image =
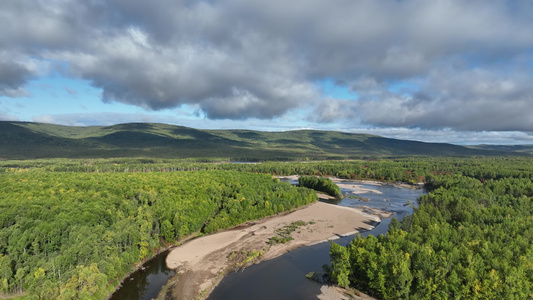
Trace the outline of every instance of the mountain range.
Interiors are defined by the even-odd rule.
[[[533,146],[490,146],[484,145],[467,147],[443,143],[431,143],[387,138],[374,135],[312,130],[300,130],[280,132],[271,132],[244,130],[203,130],[180,126],[154,123],[131,123],[108,126],[97,126],[79,127],[27,122],[0,121],[0,159],[75,158],[143,157],[166,158],[211,158],[248,161],[277,160],[332,159],[346,159],[415,156],[476,156],[499,155],[528,155],[533,153]]]

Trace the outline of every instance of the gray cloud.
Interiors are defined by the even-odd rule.
[[[323,100],[320,106],[315,109],[312,114],[307,119],[312,122],[323,123],[332,123],[341,120],[352,119],[357,118],[357,107],[355,102],[350,100],[342,99],[327,98]]]
[[[513,132],[487,131],[457,131],[448,129],[438,130],[431,130],[404,128],[373,128],[371,129],[359,128],[356,130],[347,130],[350,132],[365,133],[405,140],[412,140],[437,143],[447,143],[467,145],[494,144],[504,145],[517,144],[533,144],[533,135],[530,133],[511,131]]]
[[[206,117],[213,119],[268,119],[283,115],[294,109],[308,109],[316,111],[310,119],[319,122],[332,122],[341,119],[373,125],[430,128],[453,128],[459,130],[533,130],[533,120],[527,114],[532,103],[533,3],[529,1],[479,0],[435,0],[374,1],[342,0],[251,1],[246,0],[190,1],[163,0],[154,2],[137,0],[83,1],[36,0],[30,1],[5,0],[0,3],[0,23],[5,32],[0,37],[0,68],[0,95],[14,96],[22,94],[25,83],[38,71],[28,67],[33,59],[48,63],[50,69],[87,80],[102,90],[103,101],[132,104],[150,111],[195,104]],[[326,78],[345,84],[362,96],[356,101],[323,99],[313,83]],[[406,81],[419,86],[418,90],[405,93],[390,90],[390,84]],[[14,56],[18,57],[15,64],[1,58]]]
[[[531,78],[528,74],[516,73],[507,76],[486,70],[476,69],[461,72],[452,70],[434,72],[428,77],[427,82],[418,92],[411,95],[401,95],[386,91],[367,97],[363,97],[357,104],[355,109],[364,123],[382,126],[432,128],[452,128],[457,130],[486,131],[533,131],[533,117],[532,113],[533,101],[533,87],[531,83]]]
[[[187,116],[180,116],[160,114],[142,113],[127,113],[101,112],[95,113],[91,112],[89,113],[49,114],[40,115],[33,117],[32,121],[37,122],[57,124],[72,126],[104,126],[122,123],[140,122],[161,123],[178,125],[202,129],[241,129],[245,128],[253,130],[263,130],[267,127],[272,131],[297,130],[302,128],[294,124],[294,120],[276,118],[275,121],[263,119],[241,120],[222,120],[200,119],[196,118],[192,119]]]
[[[21,97],[29,94],[24,90],[23,86],[33,75],[33,71],[29,67],[22,64],[9,58],[7,54],[0,52],[0,96],[15,97]]]

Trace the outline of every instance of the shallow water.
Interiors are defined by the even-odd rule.
[[[330,264],[329,249],[329,242],[297,249],[275,259],[251,266],[243,271],[233,273],[225,277],[208,298],[210,300],[243,299],[255,299],[260,300],[265,299],[315,299],[320,293],[321,285],[306,278],[307,273],[315,271],[321,271],[323,264]],[[394,217],[400,220],[408,214],[412,213],[412,208],[407,205],[407,198],[415,205],[417,199],[424,191],[420,189],[400,188],[393,185],[383,184],[378,185],[370,184],[362,184],[354,181],[348,183],[359,185],[365,188],[377,190],[383,194],[371,193],[358,194],[359,196],[369,198],[368,202],[353,198],[346,197],[340,201],[336,201],[338,205],[356,207],[366,206],[394,212]],[[391,219],[387,218],[372,230],[362,233],[363,236],[370,234],[377,235],[386,233]],[[339,244],[346,245],[353,239],[353,235],[334,241]],[[350,194],[349,190],[341,189],[342,194]]]

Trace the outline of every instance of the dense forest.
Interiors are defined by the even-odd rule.
[[[339,186],[334,183],[331,179],[327,178],[323,178],[311,176],[300,176],[298,179],[300,186],[312,189],[317,191],[322,192],[330,196],[340,199],[342,196]]]
[[[135,264],[153,255],[162,245],[195,233],[205,234],[255,219],[285,211],[317,200],[316,193],[308,189],[296,188],[272,178],[271,175],[242,173],[231,171],[153,173],[71,173],[28,170],[23,172],[3,172],[0,179],[0,293],[10,294],[25,293],[32,299],[104,299],[112,291],[117,283]]]
[[[396,182],[416,183],[423,182],[427,177],[429,182],[434,177],[449,174],[462,175],[483,180],[504,178],[508,177],[533,179],[533,171],[532,158],[524,157],[506,157],[454,158],[446,157],[424,158],[412,158],[340,161],[323,161],[244,163],[205,162],[199,161],[143,158],[135,159],[126,158],[104,159],[80,159],[74,160],[62,159],[18,161],[0,161],[0,173],[21,172],[32,170],[47,172],[129,173],[154,172],[230,170],[253,173],[266,173],[274,175],[304,175],[333,176],[348,179],[369,179]]]
[[[473,160],[463,162],[451,168],[425,176],[425,183],[430,191],[428,195],[422,196],[413,215],[400,222],[393,220],[386,235],[358,237],[346,247],[331,243],[332,266],[327,267],[333,280],[341,286],[352,286],[384,299],[533,299],[533,189],[531,160],[518,165],[516,161]]]

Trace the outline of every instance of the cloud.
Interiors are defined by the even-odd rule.
[[[319,123],[331,123],[335,122],[339,120],[352,120],[357,118],[356,108],[357,110],[356,102],[354,101],[343,99],[336,99],[328,97],[318,106],[308,118],[309,121]]]
[[[476,69],[463,71],[450,69],[450,70],[432,72],[428,78],[427,83],[421,87],[419,91],[411,95],[406,96],[386,91],[376,96],[362,98],[357,104],[355,109],[360,116],[363,123],[387,127],[450,128],[457,130],[476,131],[533,131],[533,117],[530,110],[533,105],[533,87],[530,75],[521,73],[514,73],[506,76],[490,70]]]
[[[509,132],[493,131],[459,131],[448,129],[433,130],[405,128],[400,127],[396,128],[359,128],[355,130],[346,130],[349,132],[364,133],[404,140],[412,140],[436,143],[449,143],[463,145],[498,144],[499,145],[526,144],[533,144],[533,135],[529,133],[513,131]]]
[[[0,121],[19,121],[19,119],[15,116],[5,112],[0,111]]]
[[[73,97],[77,97],[78,93],[77,91],[68,87],[64,87],[65,92],[70,96]]]
[[[141,122],[154,123],[176,123],[177,118],[169,116],[161,115],[156,116],[148,114],[136,113],[122,113],[101,112],[97,113],[87,113],[53,114],[37,115],[32,118],[33,122],[56,124],[71,126],[105,126],[123,123]]]
[[[25,85],[38,71],[27,66],[33,60],[48,63],[51,71],[88,80],[94,86],[101,89],[103,101],[125,103],[141,107],[149,111],[191,105],[197,106],[203,115],[211,119],[272,119],[299,109],[314,111],[312,119],[318,122],[334,122],[339,119],[376,126],[435,128],[453,128],[457,130],[533,130],[533,120],[525,114],[532,103],[533,70],[533,2],[525,0],[512,1],[496,0],[407,0],[401,1],[323,0],[268,1],[244,0],[182,1],[162,0],[148,3],[142,0],[81,1],[67,0],[5,0],[0,3],[0,23],[5,25],[0,42],[0,89],[0,95],[21,96]],[[314,82],[330,79],[352,89],[361,99],[349,103],[339,99],[324,99]],[[420,88],[401,93],[390,90],[390,84],[412,83]],[[17,62],[4,59],[17,56]]]
[[[214,120],[208,119],[190,118],[186,115],[178,117],[171,115],[166,115],[150,113],[127,113],[105,112],[97,113],[79,113],[57,114],[47,114],[34,116],[32,121],[37,122],[66,125],[69,126],[105,126],[123,123],[143,122],[154,123],[161,123],[178,125],[201,129],[241,129],[245,128],[255,130],[263,130],[266,126],[272,131],[280,131],[301,129],[301,125],[294,120],[286,119],[275,119],[275,121],[263,119],[235,120]]]
[[[16,98],[17,97],[22,97],[28,95],[28,92],[24,90],[23,85],[33,76],[33,71],[27,66],[22,63],[16,61],[9,57],[9,54],[4,52],[0,51],[0,96],[4,96]]]

